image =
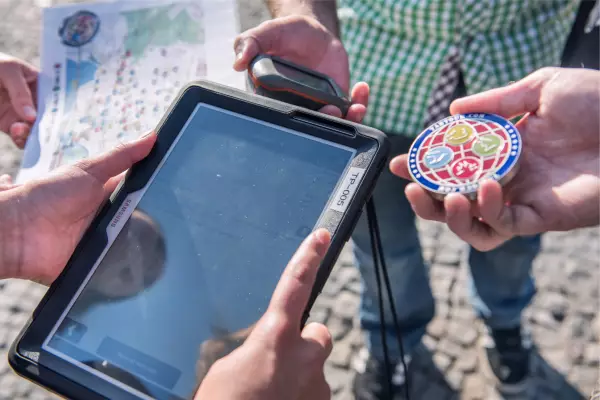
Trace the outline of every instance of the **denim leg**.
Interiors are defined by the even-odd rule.
[[[422,255],[413,211],[404,194],[407,181],[393,176],[386,167],[373,193],[383,248],[396,310],[403,335],[403,343],[408,355],[419,342],[434,314],[434,303]],[[365,208],[353,234],[354,252],[361,274],[363,285],[360,314],[361,324],[367,336],[367,344],[372,355],[379,360],[384,360],[380,331],[380,324],[377,288],[366,212]],[[384,293],[384,301],[387,341],[390,359],[398,361],[400,357],[395,331],[387,298]],[[411,141],[402,137],[391,136],[393,155],[407,152]]]
[[[535,294],[535,286],[531,271],[532,264],[540,249],[541,235],[516,237],[490,252],[480,252],[471,248],[469,259],[471,274],[470,290],[471,302],[476,312],[490,328],[502,329],[507,328],[512,328],[520,324],[522,311],[528,306]]]

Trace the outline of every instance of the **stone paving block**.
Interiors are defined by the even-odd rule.
[[[340,280],[337,279],[335,273],[337,273],[337,268],[331,275],[324,286],[322,290],[321,295],[327,297],[335,297],[343,289],[344,283]]]
[[[547,349],[564,348],[564,341],[560,334],[560,332],[556,330],[552,330],[545,327],[533,324],[530,324],[533,339],[537,346]]]
[[[438,299],[436,306],[435,315],[436,318],[447,319],[449,318],[451,309],[448,303],[448,302],[443,301]]]
[[[7,295],[10,300],[17,299],[23,295],[28,295],[29,289],[33,286],[31,282],[23,280],[12,279],[7,282],[8,284],[3,288],[4,292],[3,294]]]
[[[357,326],[354,326],[353,328],[347,336],[348,342],[348,343],[355,351],[359,348],[360,348],[364,346],[364,341],[365,341],[363,333]]]
[[[585,343],[580,340],[572,340],[567,344],[567,348],[569,353],[570,359],[573,365],[580,365],[584,364],[585,358]]]
[[[438,236],[437,235],[439,245],[443,245],[449,249],[453,249],[457,251],[460,251],[466,248],[466,244],[455,234],[451,231],[443,224],[439,225]]]
[[[448,335],[440,340],[440,342],[438,346],[438,350],[446,354],[455,359],[461,356],[463,352],[463,347],[459,344],[450,339]]]
[[[486,400],[486,389],[481,377],[475,374],[470,374],[465,376],[463,383],[463,388],[460,400]]]
[[[342,287],[346,287],[349,284],[354,281],[358,281],[359,277],[357,268],[352,265],[348,266],[343,266],[339,268],[336,272],[335,279],[339,281],[342,285]]]
[[[22,312],[20,313],[13,313],[8,320],[15,330],[19,330],[25,325],[28,320],[30,316],[31,315]]]
[[[556,292],[550,291],[540,294],[536,299],[536,306],[549,311],[551,315],[556,321],[560,323],[564,320],[567,313],[569,307],[569,303],[568,298],[564,294]]]
[[[442,372],[443,372],[447,371],[450,366],[452,362],[452,358],[447,354],[444,352],[436,352],[434,356],[433,357],[433,361],[436,367]]]
[[[344,287],[345,289],[354,294],[359,295],[362,293],[362,284],[360,280],[353,280]]]
[[[454,283],[453,279],[445,278],[436,278],[438,277],[430,279],[430,284],[432,291],[432,293],[436,300],[444,301],[449,300],[449,296],[451,292],[452,287]]]
[[[554,369],[558,372],[563,375],[567,375],[571,368],[571,363],[568,357],[564,348],[560,348],[556,349],[545,349],[542,354],[540,354],[543,360],[547,363]]]
[[[426,248],[422,248],[422,253],[423,259],[426,264],[431,264],[434,260],[436,251],[434,248],[428,247],[424,247]]]
[[[325,376],[326,380],[330,386],[332,393],[336,394],[342,390],[346,385],[347,379],[349,375],[346,369],[339,368],[335,367],[328,363],[325,368]]]
[[[438,317],[436,317],[428,324],[427,329],[428,334],[434,338],[438,339],[446,335],[447,331],[448,323],[446,319]]]
[[[596,367],[600,366],[600,345],[597,343],[588,343],[585,350],[585,358],[587,365],[591,366],[592,367]]]
[[[581,388],[592,387],[598,382],[599,378],[599,373],[597,368],[579,368],[572,371],[569,375],[569,380],[574,383]]]
[[[334,341],[334,345],[331,353],[328,359],[329,363],[334,366],[347,369],[350,365],[351,360],[353,355],[351,346],[343,341],[338,342]]]
[[[331,311],[330,308],[324,307],[319,307],[313,306],[313,307],[310,311],[310,317],[309,317],[307,322],[318,322],[324,324],[326,324]]]
[[[352,324],[351,320],[343,318],[336,314],[335,314],[330,317],[328,321],[327,326],[334,341],[335,340],[339,340],[345,337],[349,333],[352,328]]]
[[[453,281],[457,278],[458,270],[456,267],[443,264],[436,263],[431,266],[429,274],[432,280],[442,279],[445,280]]]
[[[570,281],[582,279],[589,279],[591,276],[591,271],[589,271],[589,267],[586,269],[586,265],[579,260],[573,258],[569,258],[562,261],[562,267],[567,277]]]
[[[591,329],[590,322],[586,321],[586,319],[579,315],[573,315],[572,317],[565,321],[565,325],[567,336],[576,339],[581,339],[585,340],[590,338],[591,334]]]
[[[463,373],[469,373],[474,372],[477,368],[478,362],[478,358],[477,349],[470,347],[472,348],[466,348],[456,360],[454,365],[457,369]]]
[[[431,352],[435,352],[437,348],[438,341],[430,335],[428,334],[427,334],[423,336],[422,340],[422,344]]]
[[[355,261],[353,253],[353,245],[350,243],[344,247],[338,258],[337,265],[341,267],[351,266],[352,268],[356,268],[354,263]]]
[[[338,317],[348,320],[352,320],[357,314],[358,307],[359,303],[359,298],[354,294],[350,292],[346,291],[342,291],[336,296],[336,301],[333,312]]]
[[[464,376],[464,372],[458,369],[455,363],[445,374],[445,378],[450,387],[456,391],[460,391],[462,384]]]
[[[470,305],[465,304],[461,307],[454,306],[451,311],[451,318],[461,321],[461,323],[470,324],[475,324],[475,313]],[[466,300],[463,302],[466,303]]]
[[[456,266],[461,262],[462,253],[458,252],[454,249],[445,246],[437,249],[433,259],[437,263]]]
[[[554,318],[549,310],[536,308],[533,312],[531,318],[533,323],[554,331],[558,330],[561,323]]]
[[[473,345],[478,337],[478,333],[473,324],[466,323],[462,321],[458,320],[451,320],[448,325],[448,328],[447,332],[448,336],[452,338],[452,340],[466,347]]]
[[[598,302],[589,300],[590,295],[588,298],[580,298],[573,302],[573,305],[576,311],[574,312],[580,315],[588,321],[592,321],[595,316],[597,315],[599,307]],[[588,281],[585,285],[587,287],[580,287],[581,292],[591,293],[594,289],[590,286],[598,283]]]

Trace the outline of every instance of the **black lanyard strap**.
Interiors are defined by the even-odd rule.
[[[398,320],[390,282],[381,241],[376,213],[373,197],[371,197],[366,204],[367,214],[375,272],[378,295],[381,337],[383,346],[385,367],[387,382],[387,389],[390,400],[394,394],[392,381],[394,369],[390,363],[387,342],[385,315],[383,303],[383,297],[380,272],[383,276],[393,322],[400,352],[400,359],[405,377],[404,391],[406,400],[410,400],[410,392],[409,379],[400,325]]]

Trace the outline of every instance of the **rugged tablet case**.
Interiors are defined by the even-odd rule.
[[[331,246],[321,266],[303,319],[304,323],[315,300],[322,289],[344,245],[349,239],[363,207],[370,196],[380,173],[387,164],[390,148],[387,138],[382,132],[372,128],[278,101],[207,81],[196,81],[183,88],[157,126],[156,131],[159,137],[149,156],[132,167],[121,184],[106,203],[100,209],[80,241],[63,271],[53,283],[12,345],[9,352],[9,363],[17,374],[61,396],[76,399],[138,398],[130,394],[124,394],[123,390],[108,384],[97,377],[88,377],[89,372],[79,369],[77,382],[39,363],[40,355],[50,357],[41,347],[51,329],[41,328],[46,325],[55,324],[61,314],[83,281],[108,242],[106,230],[128,195],[143,188],[160,162],[162,156],[157,157],[156,152],[164,154],[171,146],[173,139],[166,143],[160,139],[164,135],[172,135],[174,139],[198,102],[211,104],[233,102],[236,106],[234,111],[243,114],[247,109],[259,107],[264,113],[278,113],[281,118],[329,132],[331,141],[365,139],[376,142],[372,149],[355,157],[351,166],[366,168],[361,185],[354,194],[342,215],[330,209],[321,222],[319,227],[334,228]],[[190,110],[191,104],[176,106],[179,101],[191,95],[196,101]],[[186,116],[183,123],[172,117],[177,111]],[[90,381],[91,385],[85,385],[80,381]],[[56,302],[66,304],[58,308]],[[188,109],[178,110],[181,106]],[[99,395],[100,389],[105,395]]]

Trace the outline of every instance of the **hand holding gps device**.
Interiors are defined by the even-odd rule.
[[[275,56],[262,54],[256,57],[250,64],[248,69],[249,83],[255,93],[264,96],[300,106],[315,111],[327,105],[333,105],[339,108],[345,117],[351,102],[348,97],[335,81],[328,76]]]
[[[206,343],[240,337],[263,315],[284,267],[305,237],[316,228],[326,228],[332,235],[331,246],[321,266],[305,314],[305,320],[314,301],[326,281],[342,247],[349,237],[387,159],[389,146],[382,132],[299,107],[206,82],[197,82],[183,89],[155,130],[159,136],[149,156],[132,167],[123,182],[89,226],[62,274],[56,279],[11,348],[10,363],[17,373],[65,397],[76,399],[191,399],[201,380],[196,369],[202,349],[210,348]],[[204,351],[208,365],[214,357]]]

